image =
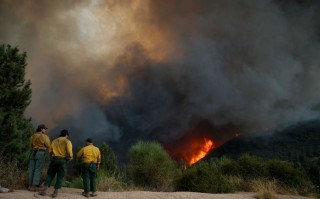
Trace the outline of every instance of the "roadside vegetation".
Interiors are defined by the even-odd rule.
[[[102,153],[103,164],[109,166],[100,168],[98,175],[98,189],[101,191],[121,191],[136,190],[159,191],[184,191],[210,193],[255,192],[258,199],[271,199],[276,197],[276,194],[282,194],[299,195],[313,197],[319,196],[319,190],[314,177],[310,175],[310,172],[300,165],[290,162],[277,159],[264,159],[255,155],[243,154],[238,158],[220,157],[198,162],[191,166],[188,166],[182,162],[178,163],[172,160],[165,150],[159,143],[146,141],[146,142],[139,141],[129,149],[129,157],[130,161],[125,165],[121,167],[117,167],[115,159],[117,159],[111,148],[104,142],[100,148],[104,148],[109,153]],[[80,176],[70,180],[69,187],[82,188],[82,182]]]
[[[255,192],[258,199],[271,199],[276,197],[276,194],[282,194],[299,195],[313,197],[317,196],[317,188],[311,180],[310,176],[300,167],[291,163],[275,159],[271,159],[265,160],[256,156],[245,154],[237,159],[232,159],[225,157],[214,159],[207,161],[200,161],[191,166],[181,168],[172,160],[160,144],[153,142],[139,142],[130,149],[130,161],[127,165],[120,168],[113,164],[115,168],[113,172],[107,171],[106,168],[100,168],[98,174],[98,191],[125,191],[134,190],[157,191],[183,191],[211,193]],[[6,164],[1,158],[0,169],[0,185],[15,189],[20,189],[26,187],[27,171],[19,168],[16,163]],[[82,189],[82,180],[80,175],[69,176],[65,179],[64,186]]]

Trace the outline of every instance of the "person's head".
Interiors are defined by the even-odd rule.
[[[36,130],[38,132],[46,132],[44,131],[48,129],[45,124],[39,124]]]
[[[91,138],[87,138],[85,141],[87,146],[88,145],[93,144],[93,142]]]
[[[69,131],[65,129],[64,129],[62,130],[61,131],[59,137],[67,137],[69,135]]]

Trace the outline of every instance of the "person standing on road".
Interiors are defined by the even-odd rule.
[[[47,175],[43,190],[38,194],[42,195],[46,195],[47,188],[50,187],[52,182],[56,175],[57,175],[56,182],[54,188],[55,189],[52,195],[53,198],[57,197],[58,193],[58,191],[62,186],[62,182],[66,172],[66,166],[67,162],[72,160],[73,158],[72,145],[71,140],[67,139],[69,134],[68,130],[64,129],[60,132],[59,138],[53,140],[51,146],[50,150],[50,154],[52,158],[47,172]]]
[[[29,158],[28,175],[28,183],[29,185],[28,190],[33,191],[37,191],[40,187],[40,181],[41,175],[45,162],[46,152],[50,147],[50,141],[49,136],[45,134],[47,129],[48,129],[44,124],[40,124],[37,128],[35,133],[30,137],[30,144],[32,151]]]
[[[77,157],[81,159],[82,160],[82,164],[81,169],[82,167],[82,172],[81,176],[83,180],[84,192],[81,194],[86,197],[89,197],[89,193],[91,190],[92,194],[91,195],[92,197],[97,196],[96,189],[97,170],[99,169],[99,166],[101,162],[101,154],[99,148],[94,146],[91,138],[89,138],[85,140],[86,144],[86,146],[80,149],[77,154]]]

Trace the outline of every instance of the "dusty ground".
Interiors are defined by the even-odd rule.
[[[256,194],[254,193],[244,193],[222,194],[210,194],[206,193],[184,192],[158,192],[136,191],[130,191],[128,192],[98,192],[98,196],[94,197],[96,199],[253,199]],[[15,190],[14,192],[4,193],[0,193],[0,199],[30,199],[34,198],[41,199],[46,199],[51,198],[53,190],[49,188],[47,196],[41,196],[36,192],[31,192],[27,190]],[[84,199],[85,197],[81,195],[82,190],[78,189],[68,188],[62,188],[59,193],[57,198]],[[278,199],[311,199],[304,197],[298,196],[278,195],[277,196]]]

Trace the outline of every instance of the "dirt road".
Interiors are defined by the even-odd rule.
[[[137,191],[129,191],[125,192],[98,192],[98,196],[89,198],[96,199],[253,199],[256,194],[254,193],[243,193],[221,194],[210,194],[206,193],[186,192],[159,192]],[[47,196],[41,196],[36,192],[31,192],[27,190],[15,190],[14,192],[4,193],[0,193],[0,199],[30,199],[34,198],[41,199],[47,199],[51,197],[53,190],[49,188]],[[57,198],[74,199],[84,199],[85,197],[81,195],[82,191],[81,189],[66,188],[62,188],[59,193]],[[304,197],[298,196],[278,195],[277,194],[277,198],[282,199],[311,199]]]

